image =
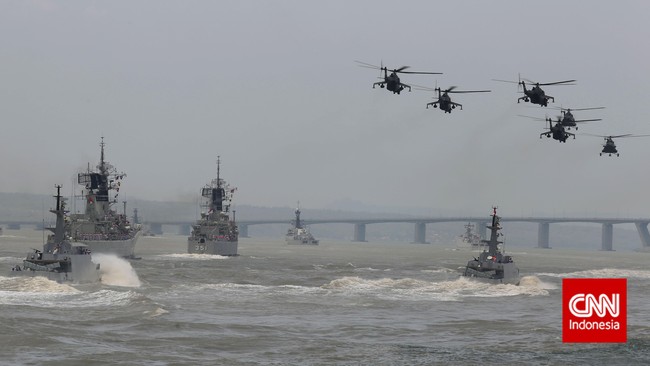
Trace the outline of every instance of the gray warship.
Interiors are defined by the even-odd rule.
[[[301,212],[298,205],[295,211],[295,219],[292,223],[293,227],[289,228],[285,238],[287,243],[291,245],[318,245],[319,241],[315,239],[309,230],[307,226],[303,225],[300,216]]]
[[[212,180],[212,182],[201,189],[201,196],[203,197],[201,217],[192,227],[192,231],[188,241],[188,253],[193,254],[207,254],[227,256],[238,256],[238,229],[235,221],[234,214],[232,220],[230,219],[229,210],[231,200],[235,189],[228,186],[225,181],[220,178],[220,159],[218,156],[217,163],[217,178]]]
[[[481,241],[480,236],[474,232],[474,226],[472,223],[468,223],[464,226],[466,230],[464,234],[460,236],[461,241],[468,244],[474,248],[483,247],[484,243]]]
[[[57,184],[56,209],[49,211],[56,214],[56,226],[52,230],[54,235],[49,235],[48,240],[41,250],[36,249],[32,252],[28,253],[22,264],[12,268],[11,276],[43,276],[60,283],[68,282],[77,283],[92,283],[100,281],[100,264],[92,263],[91,251],[88,246],[82,243],[71,242],[66,236],[65,229],[65,203],[60,193],[61,186]]]
[[[499,247],[502,242],[497,239],[502,235],[499,231],[501,229],[496,207],[493,207],[492,221],[491,225],[486,227],[490,230],[490,240],[482,240],[487,249],[480,253],[479,257],[469,261],[464,271],[463,276],[484,280],[488,282],[519,285],[520,279],[519,270],[513,261],[512,257],[508,255],[504,255]]]
[[[126,215],[126,206],[123,215],[111,208],[116,203],[122,181],[126,177],[126,173],[119,173],[111,164],[106,161],[104,152],[105,144],[102,137],[100,145],[101,149],[100,161],[96,168],[93,172],[89,166],[86,172],[78,174],[78,184],[84,188],[82,195],[85,199],[85,212],[81,214],[69,214],[66,226],[66,232],[73,240],[86,244],[93,253],[101,253],[114,254],[121,257],[135,259],[134,248],[140,234],[140,225],[131,225]],[[115,191],[114,196],[110,191]]]

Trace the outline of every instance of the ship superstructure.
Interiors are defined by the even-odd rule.
[[[220,178],[220,157],[217,158],[217,177],[211,181],[212,182],[201,189],[201,196],[203,201],[200,206],[202,210],[200,219],[193,225],[190,237],[188,239],[188,253],[195,254],[209,254],[227,256],[234,256],[238,255],[238,229],[233,215],[232,221],[229,212],[233,194],[236,189],[229,186],[224,180]]]
[[[126,215],[126,207],[124,213],[120,214],[112,206],[118,202],[119,191],[126,174],[116,170],[110,163],[105,160],[105,145],[103,136],[100,144],[101,150],[100,161],[95,170],[88,168],[86,172],[78,173],[78,184],[83,187],[82,196],[85,201],[85,211],[81,214],[72,214],[68,216],[69,221],[66,226],[66,231],[72,240],[86,244],[93,253],[107,253],[129,258],[135,258],[135,245],[140,234],[140,225],[132,225]]]
[[[300,216],[301,212],[299,206],[295,210],[295,220],[293,220],[291,229],[290,227],[285,237],[287,244],[300,245],[318,245],[319,241],[315,239],[313,235],[310,233],[309,229],[301,220]]]
[[[479,257],[469,261],[464,271],[463,276],[485,280],[496,283],[513,284],[518,285],[520,281],[519,270],[515,264],[511,256],[503,254],[499,245],[504,242],[497,240],[503,234],[499,233],[501,229],[496,207],[493,207],[492,221],[491,225],[486,227],[490,230],[490,240],[481,240],[487,248],[480,253]]]

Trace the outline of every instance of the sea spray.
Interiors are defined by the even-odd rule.
[[[101,283],[108,285],[127,287],[140,287],[141,283],[137,274],[128,261],[115,255],[98,253],[99,254],[92,254],[93,262],[100,264]]]

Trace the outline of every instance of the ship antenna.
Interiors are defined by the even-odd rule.
[[[217,187],[219,187],[221,186],[220,175],[220,156],[218,156],[217,163]]]
[[[104,137],[102,135],[100,144],[101,148],[100,166],[100,170],[102,171],[103,174],[104,164],[104,149],[105,145],[104,141]]]

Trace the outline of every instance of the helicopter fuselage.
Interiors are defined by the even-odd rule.
[[[562,117],[561,122],[564,127],[576,127],[577,125],[574,117],[570,111],[565,111],[567,112],[563,112],[563,116]]]
[[[565,131],[564,127],[561,122],[558,121],[555,125],[552,125],[552,121],[548,118],[549,126],[549,131],[544,133],[540,134],[540,139],[542,136],[546,136],[548,138],[552,137],[555,140],[565,143],[567,139],[572,135],[575,140],[575,134],[571,133]]]
[[[615,155],[619,156],[616,146],[612,139],[606,139],[606,141],[604,145],[603,144],[603,149],[601,153],[600,154],[602,157],[602,154],[609,154],[610,157],[613,154],[617,154]]]
[[[525,96],[518,98],[518,104],[522,100],[525,102],[529,102],[533,104],[537,104],[546,107],[548,104],[548,100],[551,99],[554,103],[554,98],[545,94],[544,90],[538,86],[534,86],[531,90],[526,89],[526,84],[522,81],[521,84],[523,87]]]
[[[373,88],[378,85],[382,88],[386,88],[387,90],[392,92],[395,94],[399,94],[405,87],[410,89],[411,91],[411,87],[405,84],[401,83],[400,79],[397,74],[393,72],[389,75],[385,71],[384,81],[380,82],[373,83]]]
[[[440,109],[446,112],[447,113],[451,113],[452,109],[454,109],[456,105],[452,104],[451,99],[448,93],[443,93],[445,94],[440,95],[438,101]]]

